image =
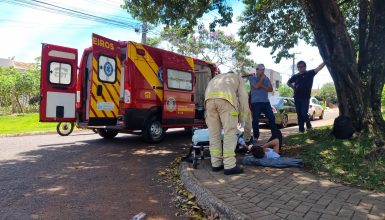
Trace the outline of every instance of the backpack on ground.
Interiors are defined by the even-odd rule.
[[[334,121],[332,133],[337,139],[347,139],[351,138],[354,132],[354,130],[353,125],[349,117],[345,116],[338,116]]]

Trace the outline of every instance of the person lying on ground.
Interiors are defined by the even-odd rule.
[[[268,142],[262,146],[252,146],[250,150],[251,154],[256,158],[278,158],[280,157],[278,149],[279,149],[278,144],[277,146],[278,141],[279,140],[275,139],[272,141]],[[274,147],[275,148],[270,148],[270,147]]]
[[[238,147],[235,152],[238,153],[244,153],[251,152],[251,149],[255,146],[256,147],[261,147],[268,150],[264,150],[266,151],[270,151],[267,148],[273,149],[276,153],[279,153],[282,147],[282,134],[280,130],[278,129],[274,129],[272,135],[269,139],[263,146],[251,145],[247,143],[244,142],[243,139],[239,138],[238,143]]]
[[[279,153],[282,147],[282,134],[280,130],[276,129],[272,131],[272,135],[268,141],[267,143],[266,143],[262,146],[252,146],[250,150],[251,153],[254,157],[259,158],[278,158],[280,157]]]

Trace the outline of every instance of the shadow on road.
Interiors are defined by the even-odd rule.
[[[69,141],[64,143],[56,143],[53,139],[50,144],[38,144],[37,149],[26,151],[19,153],[15,159],[0,161],[0,181],[1,185],[0,196],[0,219],[28,219],[32,218],[53,219],[57,218],[76,219],[127,219],[142,211],[150,217],[161,219],[174,219],[176,210],[171,203],[171,190],[159,180],[158,172],[190,147],[191,135],[182,131],[170,131],[163,142],[158,144],[149,144],[142,141],[141,137],[129,135],[119,135],[110,141],[87,134],[79,139],[72,141],[71,136],[67,137]]]

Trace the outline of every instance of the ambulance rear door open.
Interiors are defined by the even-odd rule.
[[[41,96],[40,103],[40,122],[76,121],[75,109],[76,97],[77,64],[78,56],[77,49],[48,44],[42,44],[41,73],[40,92]]]
[[[92,72],[91,76],[89,101],[88,105],[88,124],[91,126],[113,126],[117,124],[117,119],[119,112],[120,86],[121,78],[121,70],[120,51],[118,42],[109,39],[95,34],[92,34]]]

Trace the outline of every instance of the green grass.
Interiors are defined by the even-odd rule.
[[[350,140],[341,140],[335,139],[331,132],[331,127],[323,127],[304,134],[292,135],[286,138],[284,141],[286,145],[283,149],[282,155],[302,158],[305,163],[305,168],[313,172],[327,177],[336,182],[356,186],[360,188],[385,192],[385,157],[378,156],[367,161],[365,157],[371,150],[373,146],[367,134],[363,134]]]
[[[28,133],[41,132],[56,131],[56,127],[57,123],[53,122],[45,122],[43,123],[39,122],[39,114],[37,113],[32,113],[30,114],[8,115],[4,116],[0,116],[0,134],[17,134]]]

